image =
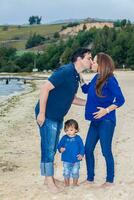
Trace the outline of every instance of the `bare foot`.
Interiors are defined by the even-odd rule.
[[[58,187],[54,184],[50,184],[50,186],[48,183],[47,187],[48,191],[55,194],[58,193],[62,192],[64,190]]]
[[[53,179],[54,183],[58,186],[64,187],[64,182],[54,178],[53,176]],[[44,185],[47,185],[47,178],[45,178],[44,183]]]
[[[86,180],[80,183],[81,184],[87,186],[92,186],[90,187],[94,186],[94,181],[90,181]]]
[[[53,180],[55,184],[56,185],[60,188],[64,188],[64,182],[57,179],[53,178]]]
[[[78,182],[77,184],[73,184],[73,187],[78,187],[79,186]]]
[[[63,185],[64,183],[64,181],[59,180],[55,178],[53,178],[53,179],[56,185],[57,184]]]
[[[45,184],[47,185],[47,189],[52,193],[58,193],[63,191],[63,189],[59,188],[55,183],[53,177],[46,177],[44,183]]]
[[[70,185],[70,179],[69,178],[65,178],[64,181],[64,185],[65,187],[69,187]]]
[[[47,179],[45,177],[44,181],[44,185],[47,185]]]
[[[114,186],[114,183],[106,182],[100,186],[100,188],[104,188],[112,186]]]
[[[64,184],[65,189],[66,188],[71,186],[70,185]]]

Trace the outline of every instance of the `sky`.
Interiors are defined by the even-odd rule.
[[[52,22],[57,20],[70,19],[83,19],[89,17],[93,18],[108,19],[114,19],[112,20],[121,19],[128,19],[134,22],[134,0],[80,0],[0,0],[0,23],[1,25],[8,24],[27,24],[28,22],[29,17],[33,15],[42,16],[42,23],[47,23]]]

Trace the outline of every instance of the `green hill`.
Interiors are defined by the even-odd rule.
[[[31,34],[36,33],[40,34],[44,36],[51,36],[51,34],[56,33],[54,32],[60,31],[63,24],[56,24],[52,25],[36,25],[30,26],[32,25],[24,26],[7,26],[0,26],[0,47],[3,46],[9,47],[8,46],[17,48],[18,49],[23,49],[25,48],[25,44],[27,40],[30,35]]]

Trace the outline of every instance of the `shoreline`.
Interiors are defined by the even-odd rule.
[[[34,82],[28,83],[27,82],[27,86],[26,84],[24,90],[15,92],[12,94],[5,96],[4,97],[1,101],[0,99],[0,116],[5,116],[5,115],[8,111],[10,108],[11,107],[15,106],[15,105],[19,100],[21,97],[22,96],[23,96],[30,93],[34,92],[35,89],[36,91],[36,84]]]
[[[11,98],[15,96],[18,96],[24,93],[26,92],[24,91],[30,90],[30,86],[28,86],[22,85],[22,87],[19,91],[15,91],[15,89],[11,94],[3,95],[0,96],[1,100],[0,98],[0,104],[1,104],[5,101],[6,101]]]

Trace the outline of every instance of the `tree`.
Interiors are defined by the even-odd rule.
[[[41,24],[41,21],[42,17],[36,16],[30,16],[29,19],[29,23],[30,25],[37,24]]]
[[[36,18],[37,24],[41,24],[42,17],[38,17],[38,15]]]
[[[126,64],[130,66],[133,66],[134,68],[134,44],[133,46],[134,42],[134,35],[133,34],[129,37],[128,48],[127,55]]]
[[[31,48],[39,45],[44,43],[45,39],[44,37],[38,34],[34,33],[35,34],[31,35],[27,41],[26,46],[25,44],[26,49],[29,48]]]
[[[3,26],[2,30],[4,31],[8,31],[9,27],[10,26],[6,25],[4,26]]]
[[[118,20],[114,22],[114,27],[121,27],[121,22],[122,21]]]
[[[59,32],[55,32],[53,37],[56,39],[61,37],[60,36]]]
[[[34,16],[30,16],[32,17],[29,17],[29,24],[31,25],[36,23],[36,20]]]
[[[20,29],[23,27],[20,25],[18,25],[17,28]]]
[[[15,64],[21,68],[21,71],[30,71],[28,72],[32,71],[33,67],[34,69],[34,64],[35,54],[33,53],[24,53],[24,54],[16,59]]]
[[[4,63],[0,65],[7,65],[8,62],[14,60],[15,59],[16,49],[14,48],[7,48],[4,47],[0,48],[0,63]]]
[[[6,66],[3,66],[0,70],[0,72],[7,72],[16,73],[20,71],[21,70],[19,66],[15,66],[10,64]]]
[[[124,18],[121,22],[121,28],[124,28],[126,25],[127,24],[127,20],[125,19]]]
[[[84,24],[83,26],[83,30],[84,32],[87,28],[86,24]]]
[[[66,48],[60,58],[62,64],[67,64],[69,62],[70,58],[70,56],[71,56],[73,52],[71,48],[67,47]]]

